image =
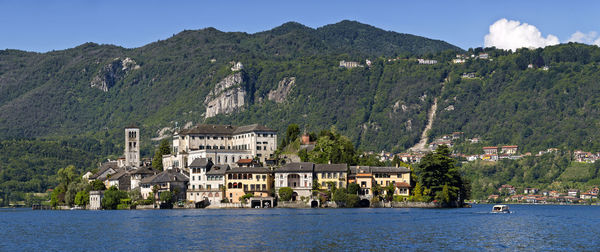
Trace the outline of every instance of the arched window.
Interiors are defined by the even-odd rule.
[[[228,174],[228,179],[232,179],[232,174]]]
[[[232,187],[232,183],[228,183],[228,188],[231,189]]]
[[[243,179],[247,179],[247,174],[243,174]]]
[[[233,183],[233,188],[238,188],[238,184],[237,183]]]
[[[242,188],[242,183],[238,183],[238,187],[236,188]]]
[[[238,174],[236,173],[234,174],[233,175],[233,179],[238,179]]]

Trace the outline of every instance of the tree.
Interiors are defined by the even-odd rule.
[[[346,201],[348,196],[347,192],[345,188],[340,188],[336,190],[335,191],[332,196],[332,200],[337,203],[338,203],[338,205],[343,202],[344,204]]]
[[[382,188],[384,192],[385,190],[385,195],[384,197],[386,201],[392,201],[395,190],[396,189],[394,184],[391,183],[387,186]]]
[[[127,199],[127,192],[118,190],[114,185],[107,190],[105,192],[101,202],[103,209],[113,210],[118,208],[117,207],[121,201],[121,199]]]
[[[162,171],[163,169],[162,156],[171,154],[171,147],[169,142],[168,139],[163,139],[160,143],[159,147],[156,151],[152,161],[152,167],[156,170]]]
[[[105,184],[101,181],[99,180],[95,180],[91,182],[91,190],[97,191],[106,190]]]
[[[89,191],[82,190],[84,191],[82,191],[77,192],[77,193],[74,201],[76,205],[84,207],[89,204]]]
[[[358,190],[359,192],[360,186],[358,184],[354,183],[350,183],[349,185],[348,183],[348,194],[358,195]]]
[[[463,201],[465,197],[458,197],[465,195],[469,189],[465,186],[464,180],[455,166],[455,160],[450,157],[450,151],[448,147],[442,144],[435,152],[425,155],[421,161],[418,172],[419,180],[424,192],[429,191],[430,194],[436,197],[436,199],[444,199],[443,191],[445,186],[447,191],[448,199],[445,203],[456,201],[458,200]],[[462,202],[458,203],[462,206]]]
[[[174,196],[172,192],[170,191],[164,191],[160,193],[160,197],[159,197],[161,202],[169,204],[173,203],[174,199]]]
[[[348,207],[358,207],[359,205],[360,199],[358,195],[352,194],[348,194],[346,199],[346,203],[345,206]]]
[[[292,197],[293,193],[293,190],[289,187],[283,187],[279,189],[279,197],[280,197],[282,201],[290,201]]]
[[[247,199],[248,199],[254,196],[255,195],[251,193],[247,193],[244,195],[239,197],[239,200],[244,203],[248,202],[247,201]]]
[[[158,185],[154,185],[152,188],[152,199],[154,203],[155,208],[156,206],[156,201],[159,199],[157,199],[159,188],[159,186]]]
[[[68,167],[62,168],[58,170],[57,175],[59,183],[63,184],[66,186],[79,179],[79,177],[73,165],[69,165]]]
[[[286,137],[288,141],[288,143],[290,143],[296,140],[300,133],[300,129],[298,124],[290,124],[287,129],[286,133]]]

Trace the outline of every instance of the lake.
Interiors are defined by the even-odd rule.
[[[300,251],[309,250],[421,250],[476,250],[525,250],[530,251],[553,250],[579,251],[600,249],[600,208],[595,206],[515,205],[511,205],[512,214],[490,214],[492,205],[481,204],[462,209],[298,209],[148,210],[126,211],[34,211],[26,209],[0,209],[0,251],[28,250],[110,251],[237,250]]]

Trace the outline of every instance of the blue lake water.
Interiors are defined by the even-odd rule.
[[[458,209],[293,209],[179,210],[97,211],[34,211],[23,209],[0,209],[0,251],[26,250],[31,251],[47,250],[52,251],[163,251],[196,250],[226,251],[237,250],[299,251],[312,250],[399,250],[418,251],[449,250],[533,251],[548,250],[579,251],[600,251],[600,206],[586,206],[511,205],[512,214],[490,214],[491,205],[476,205],[472,208]]]

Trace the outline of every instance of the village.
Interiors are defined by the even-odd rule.
[[[101,181],[106,188],[123,191],[138,191],[143,199],[151,204],[145,205],[136,205],[137,209],[169,208],[173,207],[190,208],[255,208],[288,207],[336,207],[347,202],[333,201],[335,191],[349,191],[348,195],[356,196],[352,205],[371,206],[386,199],[388,205],[393,206],[391,201],[402,202],[410,195],[411,185],[411,170],[407,167],[350,166],[346,164],[317,164],[309,162],[290,161],[278,164],[274,158],[274,153],[277,148],[277,132],[259,124],[240,126],[200,124],[189,129],[176,132],[173,136],[171,154],[162,156],[163,171],[153,170],[150,162],[142,162],[140,158],[140,129],[135,126],[125,127],[125,146],[124,155],[117,160],[102,163],[96,173],[87,172],[82,178],[90,182]],[[89,193],[89,209],[95,210],[102,209],[102,202],[105,192],[96,190]],[[174,200],[165,203],[161,195],[173,195]],[[303,143],[310,144],[308,135],[304,134],[302,138]]]

